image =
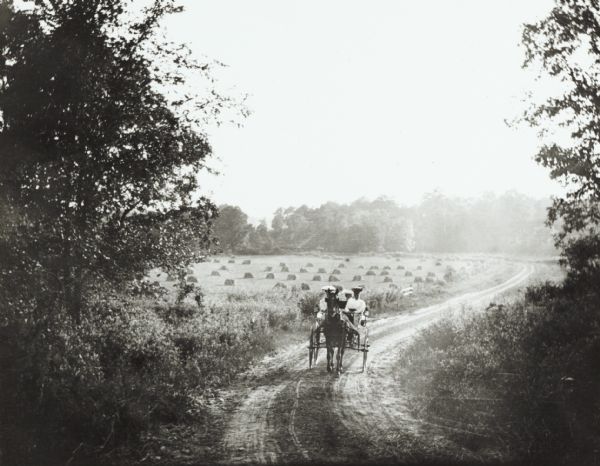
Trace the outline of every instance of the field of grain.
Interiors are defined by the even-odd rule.
[[[372,291],[402,289],[411,286],[417,291],[421,289],[444,286],[448,281],[455,281],[496,270],[507,263],[505,259],[486,256],[394,254],[396,255],[289,255],[267,256],[213,256],[205,262],[195,264],[189,268],[188,280],[195,282],[209,295],[242,292],[266,291],[275,289],[319,290],[323,285],[331,284],[349,287],[355,284],[365,285],[365,295]],[[164,273],[154,272],[149,279],[158,281],[165,286],[170,288],[175,281]]]

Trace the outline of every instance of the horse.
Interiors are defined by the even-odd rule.
[[[337,345],[338,348],[336,360],[336,373],[339,374],[342,372],[342,366],[345,343],[348,331],[346,323],[341,317],[340,309],[336,302],[335,298],[332,296],[327,299],[327,313],[323,325],[323,332],[325,337],[327,352],[327,372],[334,372],[334,366],[333,362],[334,354],[334,349]]]

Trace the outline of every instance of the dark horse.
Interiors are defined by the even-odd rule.
[[[327,352],[327,372],[333,372],[334,368],[333,360],[334,356],[334,350],[336,346],[338,348],[336,360],[336,374],[342,373],[342,365],[345,343],[347,336],[347,325],[341,318],[341,311],[334,294],[327,295],[327,313],[323,325],[323,332],[325,336]]]

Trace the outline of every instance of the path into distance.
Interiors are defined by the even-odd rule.
[[[320,351],[318,365],[309,371],[306,344],[292,346],[285,351],[264,361],[262,371],[229,421],[221,449],[223,463],[286,463],[339,461],[352,463],[377,459],[371,455],[381,454],[383,446],[377,444],[377,440],[419,428],[421,421],[411,418],[394,384],[392,367],[396,360],[398,347],[417,331],[448,313],[467,305],[485,305],[496,295],[523,284],[534,270],[532,266],[523,266],[519,272],[507,281],[487,289],[458,296],[442,303],[417,310],[408,314],[381,319],[369,324],[370,348],[366,372],[362,373],[362,353],[349,350],[345,353],[344,372],[339,378],[325,371],[325,350]]]

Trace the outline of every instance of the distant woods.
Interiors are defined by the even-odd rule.
[[[223,251],[250,254],[274,254],[287,252],[315,250],[351,253],[381,251],[475,252],[492,253],[555,254],[552,231],[544,225],[550,200],[535,199],[513,192],[509,192],[500,196],[488,195],[475,199],[450,198],[438,193],[426,194],[418,206],[402,207],[392,200],[383,197],[372,201],[361,199],[349,204],[326,203],[317,208],[301,207],[278,208],[269,226],[264,220],[256,226],[249,223],[247,215],[237,206],[221,205],[214,226],[214,233]]]

